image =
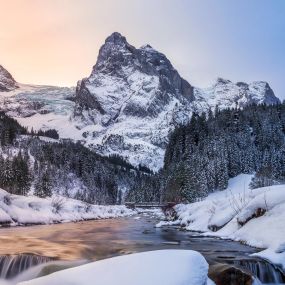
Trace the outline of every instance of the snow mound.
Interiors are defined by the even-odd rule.
[[[160,284],[167,285],[199,285],[214,284],[207,278],[208,270],[208,264],[202,255],[197,252],[189,250],[161,250],[159,251],[154,251],[134,254],[107,259],[95,262],[85,265],[57,272],[48,276],[21,283],[18,285],[43,285],[47,284],[60,285],[125,285],[156,285]]]
[[[41,224],[50,224],[55,223],[77,221],[95,219],[113,218],[132,215],[137,213],[123,206],[101,206],[88,204],[77,200],[56,195],[50,198],[40,198],[33,196],[26,196],[12,195],[1,189],[0,190],[0,225],[18,225]]]
[[[285,269],[285,185],[278,185],[250,190],[249,185],[252,176],[243,174],[231,179],[229,183],[229,188],[223,191],[213,193],[203,200],[195,203],[184,205],[180,204],[175,207],[178,217],[177,221],[171,222],[177,225],[185,226],[187,230],[203,232],[207,235],[217,236],[223,238],[229,238],[233,240],[240,241],[252,246],[267,249],[257,254],[260,256],[280,265]],[[160,222],[157,226],[163,226],[169,222]]]

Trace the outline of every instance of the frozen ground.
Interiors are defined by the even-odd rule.
[[[240,175],[230,180],[228,189],[223,191],[213,193],[202,201],[186,205],[179,204],[175,208],[178,215],[178,219],[171,223],[185,227],[188,231],[195,231],[204,232],[205,235],[211,235],[243,242],[251,246],[265,249],[256,254],[273,262],[280,265],[285,269],[285,185],[279,185],[249,190],[250,175]],[[170,222],[161,222],[156,226],[162,226]]]
[[[158,251],[154,251],[134,254],[106,259],[77,267],[61,271],[44,277],[21,283],[18,285],[46,285],[50,284],[57,285],[121,285],[161,285],[199,285],[214,284],[207,278],[208,270],[208,264],[202,255],[197,252],[188,250],[162,250]]]
[[[112,218],[132,215],[137,213],[134,211],[129,209],[124,206],[106,206],[92,205],[76,200],[59,196],[54,196],[51,198],[44,199],[33,196],[26,196],[12,195],[1,189],[0,190],[0,225],[11,225],[44,224],[49,224],[63,222],[78,221],[92,219],[97,219]]]

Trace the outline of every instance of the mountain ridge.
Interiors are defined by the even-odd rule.
[[[47,129],[52,128],[58,129],[60,137],[80,140],[87,146],[103,155],[117,154],[125,158],[134,165],[145,165],[156,171],[162,167],[165,148],[168,142],[168,136],[176,126],[188,123],[193,112],[205,112],[217,106],[221,109],[227,108],[244,107],[250,104],[276,104],[280,102],[267,82],[257,81],[250,83],[239,82],[235,83],[226,79],[218,78],[214,84],[207,88],[201,88],[195,87],[182,78],[166,56],[148,45],[137,48],[128,43],[125,37],[116,32],[109,36],[100,49],[96,63],[93,67],[90,76],[78,81],[76,89],[60,89],[56,87],[46,90],[21,92],[21,85],[18,91],[2,92],[0,97],[10,97],[0,103],[0,107],[11,116],[17,118],[20,123],[30,127]],[[46,96],[47,100],[43,103],[40,96]]]

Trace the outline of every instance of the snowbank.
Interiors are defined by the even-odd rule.
[[[46,224],[93,219],[99,219],[121,217],[136,214],[136,212],[127,208],[124,206],[102,206],[89,204],[76,200],[59,196],[54,196],[51,198],[44,199],[33,196],[26,196],[12,195],[1,189],[0,190],[0,225],[16,225],[39,224]]]
[[[228,189],[210,195],[202,201],[186,205],[177,205],[175,209],[178,215],[178,219],[172,223],[165,222],[161,222],[156,226],[162,226],[166,224],[174,224],[184,226],[187,230],[203,232],[207,235],[211,235],[243,242],[251,246],[267,249],[257,254],[260,256],[280,265],[285,269],[285,185],[279,185],[249,190],[249,183],[251,179],[251,175],[240,175],[230,180]]]
[[[162,250],[158,251],[154,251],[134,254],[107,259],[65,270],[40,278],[31,281],[20,283],[22,285],[63,285],[115,285],[157,285],[161,284],[168,285],[207,285],[214,284],[207,278],[208,270],[208,265],[202,255],[197,252],[189,250]]]

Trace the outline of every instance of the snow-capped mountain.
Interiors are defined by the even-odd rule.
[[[129,44],[123,36],[118,33],[114,33],[106,39],[105,44],[101,47],[96,65],[93,68],[91,75],[79,82],[76,91],[76,104],[73,119],[80,129],[89,128],[83,133],[90,146],[103,154],[117,153],[128,158],[132,164],[144,164],[156,170],[162,166],[164,150],[169,132],[177,125],[188,121],[193,111],[204,111],[217,105],[221,108],[240,106],[252,103],[260,103],[273,104],[279,102],[268,84],[264,82],[255,82],[251,84],[241,83],[235,84],[228,80],[220,79],[211,87],[206,89],[201,89],[193,87],[179,75],[165,55],[157,51],[148,45],[137,49]]]
[[[202,89],[198,88],[194,88],[195,101],[205,108],[213,108],[218,105],[220,109],[224,108],[243,107],[250,104],[260,104],[264,103],[269,105],[270,104],[275,104],[281,101],[277,98],[267,82],[261,81],[256,81],[249,84],[242,82],[233,83],[229,80],[218,78],[215,84],[208,88]]]
[[[194,100],[192,86],[186,81],[182,79],[166,57],[149,46],[145,46],[139,49],[136,48],[127,43],[126,38],[118,33],[115,33],[106,39],[105,43],[100,50],[97,62],[89,78],[84,79],[78,83],[76,95],[76,101],[75,118],[79,117],[80,121],[107,126],[119,120],[122,115],[142,118],[149,117],[157,117],[160,112],[174,99],[188,103]]]
[[[158,170],[162,165],[165,148],[168,140],[168,134],[178,125],[187,122],[190,118],[193,111],[198,112],[205,111],[217,105],[221,108],[243,106],[253,103],[277,104],[279,100],[266,82],[260,81],[247,84],[242,82],[234,83],[228,80],[219,78],[211,87],[203,89],[194,87],[181,77],[164,54],[157,51],[148,45],[136,48],[128,43],[125,37],[118,33],[114,33],[106,39],[99,52],[98,59],[89,77],[78,82],[76,89],[44,86],[35,86],[18,84],[13,79],[14,85],[8,84],[3,91],[13,90],[9,92],[0,92],[0,107],[10,115],[16,118],[21,124],[38,129],[54,128],[58,130],[61,137],[84,141],[86,145],[104,155],[118,154],[126,158],[134,165],[142,164],[154,170]],[[7,82],[1,78],[13,78],[4,72],[0,73],[7,76],[0,76],[0,82]]]

